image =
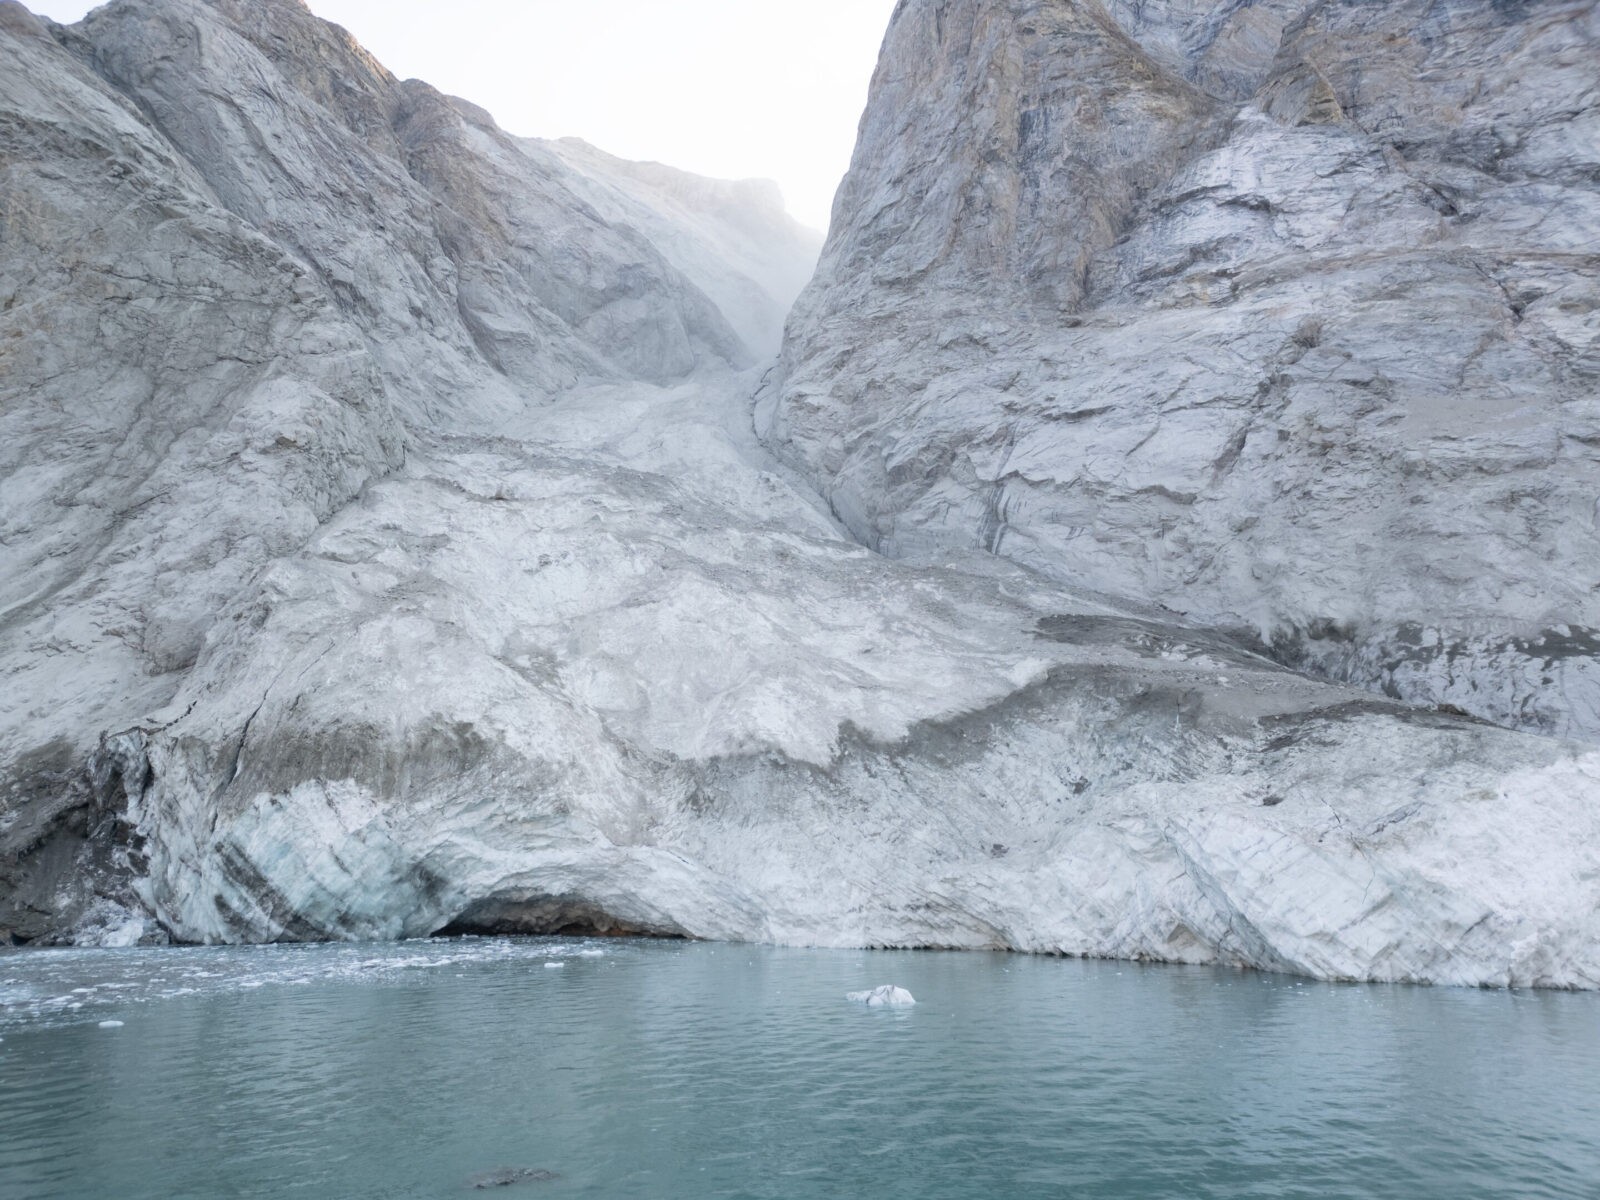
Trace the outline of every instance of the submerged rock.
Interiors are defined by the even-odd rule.
[[[524,1167],[497,1168],[474,1175],[469,1179],[469,1186],[476,1190],[487,1190],[527,1183],[552,1182],[561,1178],[559,1174],[544,1169]]]

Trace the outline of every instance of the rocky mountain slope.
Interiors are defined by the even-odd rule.
[[[1497,722],[1592,740],[1600,736],[1600,11],[1592,1],[1404,0],[1400,3],[948,0],[899,6],[821,268],[798,308],[763,415],[769,438],[818,482],[854,535],[892,556],[979,546],[1076,585],[1147,599],[1185,618],[1240,631],[1286,662],[1422,703],[1451,705]]]
[[[641,229],[669,261],[712,298],[746,345],[768,359],[778,351],[789,306],[810,280],[823,239],[788,216],[776,185],[764,180],[727,181],[706,179],[657,163],[639,163],[618,159],[578,139],[568,138],[553,142],[530,143],[558,156],[584,177],[598,181],[584,198],[609,219]]]
[[[1013,538],[862,547],[865,508],[809,452],[849,445],[856,419],[911,442],[946,420],[954,465],[982,414],[959,385],[987,363],[1039,364],[1053,345],[1038,330],[973,315],[1018,281],[1027,312],[1084,305],[1093,291],[1065,266],[1082,248],[1044,219],[1075,204],[1072,229],[1100,229],[1096,198],[1062,190],[1060,180],[1111,161],[1138,195],[1190,135],[1135,119],[1151,103],[1201,138],[1218,83],[1245,72],[1265,24],[1213,35],[1193,81],[1155,55],[1189,54],[1188,7],[1147,4],[1118,18],[1091,3],[906,3],[898,14],[822,272],[790,324],[784,362],[756,406],[777,458],[751,428],[761,346],[805,266],[806,243],[760,191],[615,161],[583,145],[512,140],[474,107],[393,77],[293,0],[119,0],[68,30],[0,2],[0,392],[7,593],[0,619],[0,928],[20,938],[104,943],[394,937],[449,931],[638,931],[826,945],[974,946],[1252,965],[1327,977],[1600,987],[1600,753],[1292,672],[1245,640],[1149,603],[1127,580],[1006,557]],[[1006,69],[973,87],[1001,107],[1042,66],[1106,125],[1092,138],[1049,133],[1053,196],[999,223],[963,218],[945,228],[949,264],[902,288],[896,254],[922,254],[921,233],[851,251],[882,199],[885,228],[939,194],[941,171],[1004,169],[1005,146],[924,143],[921,130],[967,92],[921,93],[919,72],[961,74],[991,49]],[[950,352],[949,414],[874,382],[850,401],[864,361],[932,371]],[[1131,338],[1118,350],[1132,371],[1178,370]],[[1047,19],[1077,32],[1040,49],[1023,26]],[[919,340],[949,303],[948,346]],[[882,513],[916,492],[889,489],[870,502]]]
[[[808,269],[812,248],[767,207],[731,221],[689,206],[655,215],[649,231],[597,208],[614,191],[545,148],[505,136],[480,109],[391,76],[346,35],[292,3],[173,3],[110,4],[71,29],[47,25],[15,3],[0,5],[0,263],[3,515],[0,581],[0,757],[10,819],[34,841],[78,801],[83,764],[103,731],[121,728],[169,701],[226,604],[266,564],[296,549],[368,485],[398,469],[428,430],[489,434],[538,401],[586,380],[677,380],[710,363],[741,366],[757,359],[713,301],[672,260],[693,266],[696,246],[772,221],[775,259],[796,279]],[[719,258],[708,269],[770,310],[789,302]],[[34,928],[25,915],[0,924]]]

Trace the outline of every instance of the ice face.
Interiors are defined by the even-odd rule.
[[[1324,977],[1569,986],[1600,985],[1600,755],[1295,673],[1242,598],[1371,601],[1381,552],[1417,608],[1441,599],[1439,545],[1459,548],[1460,593],[1491,618],[1531,587],[1565,604],[1588,559],[1588,526],[1531,512],[1572,513],[1590,451],[1585,400],[1566,394],[1559,423],[1530,399],[1526,429],[1484,399],[1455,460],[1441,454],[1448,406],[1407,392],[1427,360],[1411,305],[1461,256],[1406,258],[1428,286],[1381,304],[1364,289],[1393,263],[1355,263],[1324,207],[1416,233],[1415,187],[1350,125],[1285,123],[1266,110],[1218,118],[1215,98],[1103,50],[1102,25],[1064,30],[1053,86],[1108,87],[1153,139],[1123,164],[1152,172],[1190,132],[1207,185],[1172,208],[1238,196],[1204,221],[1269,221],[1290,277],[1234,298],[1242,267],[1140,276],[1113,289],[1133,308],[1096,306],[1099,267],[1055,236],[1051,189],[1068,189],[1094,229],[1120,228],[1105,197],[1041,172],[1039,204],[948,237],[923,203],[967,211],[949,172],[1009,161],[1006,146],[933,152],[980,68],[937,39],[932,5],[903,5],[835,240],[767,386],[744,338],[771,315],[733,313],[749,283],[779,308],[804,246],[715,223],[741,190],[504,135],[480,111],[389,75],[299,6],[163,1],[105,7],[70,36],[96,70],[15,5],[0,5],[1,97],[24,166],[0,180],[0,211],[18,212],[0,267],[6,517],[0,650],[0,936],[218,942],[391,938],[453,932],[652,934],[809,945],[980,947],[1251,965]],[[1461,391],[1560,359],[1585,293],[1558,256],[1538,259],[1577,307],[1516,299],[1541,334],[1482,341]],[[1585,608],[1535,648],[1578,682],[1495,668],[1513,708],[1531,687],[1582,714]],[[1008,230],[1022,240],[1024,276],[1059,285],[1047,331],[1035,305],[1013,322],[976,266]],[[1586,221],[1585,183],[1558,136],[1518,167]],[[1560,527],[1566,547],[1522,581],[1478,572],[1508,523],[1529,532],[1510,575]],[[1187,224],[1155,216],[1107,252],[1159,264]],[[1073,132],[996,94],[991,127],[1054,145]],[[1311,283],[1349,270],[1357,306],[1313,329]],[[1429,672],[1469,661],[1442,623],[1405,632]],[[1003,38],[1025,36],[1007,6],[964,0],[948,13]],[[897,97],[926,85],[955,107],[917,105],[903,144],[885,142]],[[1576,55],[1535,62],[1518,76],[1564,96]],[[1401,435],[1428,440],[1424,459],[1366,452]],[[1489,318],[1470,304],[1441,339],[1448,350]],[[1140,178],[1128,195],[1166,196],[1174,182]],[[269,81],[235,102],[237,78]]]

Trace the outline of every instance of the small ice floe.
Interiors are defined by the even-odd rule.
[[[548,961],[543,964],[546,969],[563,969],[566,963],[557,961]]]
[[[916,1001],[908,990],[894,985],[884,985],[870,990],[848,993],[846,998],[852,1002],[859,1003],[872,1007],[899,1007],[915,1005]]]
[[[603,957],[606,953],[603,949],[593,948],[586,948],[578,951],[578,956],[589,958]]]
[[[120,1028],[124,1026],[124,1022],[120,1020],[111,1019],[98,1022],[98,1027],[104,1029],[109,1029]]]

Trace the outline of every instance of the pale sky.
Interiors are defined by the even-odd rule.
[[[777,180],[795,217],[825,231],[835,189],[848,164],[870,77],[896,0],[508,0],[308,0],[314,12],[349,29],[380,61],[402,78],[416,77],[487,108],[504,128],[523,136],[577,136],[622,157],[657,160],[694,172],[726,178],[762,177]],[[23,0],[34,11],[64,22],[75,21],[95,5],[84,0]]]

